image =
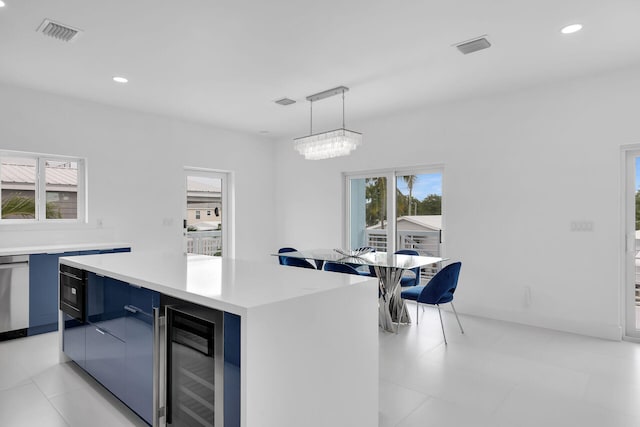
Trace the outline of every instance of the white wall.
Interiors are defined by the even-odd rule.
[[[273,175],[273,143],[261,138],[160,116],[125,110],[71,98],[0,84],[0,149],[16,150],[86,157],[88,165],[89,207],[89,223],[83,226],[32,226],[26,227],[0,226],[0,247],[7,247],[69,243],[120,241],[132,243],[134,250],[151,250],[170,251],[182,249],[182,219],[185,213],[183,166],[191,166],[234,171],[235,180],[236,242],[236,257],[265,257],[272,249],[274,232]],[[168,219],[174,221],[170,227],[162,224]],[[103,227],[97,227],[97,219],[102,219]]]
[[[278,225],[277,245],[302,248],[339,246],[343,240],[343,210],[341,172],[441,163],[445,165],[444,186],[446,256],[464,262],[455,305],[461,312],[563,330],[617,339],[621,334],[620,221],[620,145],[640,143],[640,69],[632,68],[607,74],[418,110],[362,123],[350,123],[349,128],[364,132],[364,145],[349,157],[320,161],[305,161],[293,150],[290,140],[280,142],[277,149]],[[570,223],[574,220],[594,221],[594,232],[570,232]],[[531,306],[525,306],[525,286],[531,289]],[[355,86],[350,96],[358,96]]]

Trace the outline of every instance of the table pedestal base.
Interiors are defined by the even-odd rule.
[[[399,324],[402,323],[410,324],[411,320],[407,312],[406,306],[400,295],[400,280],[402,276],[403,269],[390,267],[382,267],[374,266],[377,275],[379,279],[379,326],[384,330],[390,332],[398,332]]]

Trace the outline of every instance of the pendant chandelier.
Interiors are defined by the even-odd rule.
[[[294,147],[305,159],[312,160],[317,160],[349,155],[353,151],[362,143],[362,134],[345,128],[345,124],[344,93],[349,90],[347,87],[341,86],[312,95],[305,97],[310,103],[310,132],[308,136],[296,138],[294,140]],[[338,94],[342,94],[342,127],[334,130],[313,134],[313,102]]]

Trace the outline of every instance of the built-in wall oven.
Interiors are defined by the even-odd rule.
[[[86,318],[86,301],[85,297],[86,293],[87,280],[86,271],[62,264],[60,264],[60,273],[59,277],[60,283],[60,310],[79,321],[84,322]]]
[[[166,326],[167,330],[166,349],[166,409],[165,413],[167,426],[193,427],[222,427],[224,422],[223,411],[224,380],[223,315],[221,311],[205,308],[192,304],[183,303],[166,307]]]
[[[63,349],[65,354],[83,368],[86,366],[86,339],[85,330],[87,326],[86,318],[87,314],[86,304],[87,284],[87,272],[83,270],[68,266],[64,264],[60,264],[59,271],[59,306],[62,313],[62,327]]]

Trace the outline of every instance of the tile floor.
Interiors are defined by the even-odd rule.
[[[445,313],[445,324],[449,345],[444,347],[436,309],[426,308],[419,325],[402,326],[399,335],[380,332],[380,391],[379,426],[498,427],[559,426],[640,427],[640,344],[609,341],[468,316],[460,316],[466,333],[461,335],[452,313]],[[57,333],[52,333],[0,343],[0,425],[15,427],[51,426],[92,427],[145,426],[143,422],[87,375],[72,364],[57,364]],[[410,315],[415,316],[414,306],[410,306]]]
[[[444,313],[445,328],[449,344],[445,348],[436,309],[427,307],[420,315],[420,324],[402,327],[399,334],[380,334],[380,386],[379,427],[419,427],[434,426],[443,427],[485,427],[574,427],[636,427],[640,426],[640,343],[616,342],[469,316],[460,316],[466,333],[461,335],[453,313]],[[415,318],[415,305],[411,304],[408,312]]]

